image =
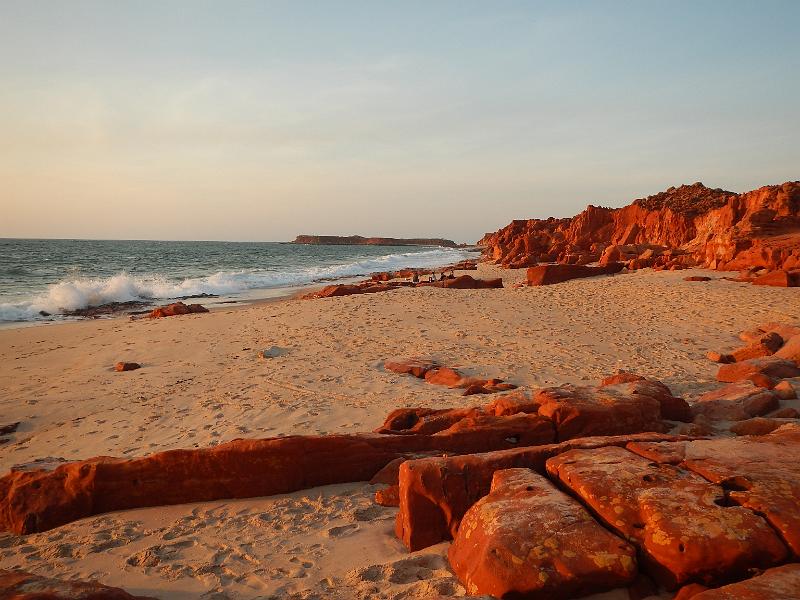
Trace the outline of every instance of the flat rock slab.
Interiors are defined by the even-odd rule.
[[[760,575],[744,581],[724,586],[720,588],[705,591],[693,596],[693,600],[796,600],[800,595],[800,564],[790,564],[770,569]]]
[[[766,521],[747,508],[727,505],[725,490],[694,473],[669,464],[653,462],[620,447],[605,447],[592,450],[573,450],[547,460],[547,471],[588,505],[610,528],[635,544],[642,551],[642,568],[669,590],[688,582],[714,583],[733,579],[751,569],[767,568],[782,563],[788,555],[787,548]]]
[[[488,594],[498,598],[553,599],[575,597],[626,586],[637,576],[636,551],[632,546],[597,523],[579,503],[553,486],[546,478],[528,469],[519,468],[495,472],[489,494],[472,506],[465,516],[449,551],[450,564],[470,595]]]
[[[405,461],[400,464],[398,477],[400,509],[396,518],[396,535],[412,552],[454,537],[464,515],[470,507],[489,492],[494,472],[505,469],[523,467],[545,474],[545,460],[562,452],[576,448],[593,448],[609,445],[623,445],[635,441],[641,442],[670,440],[675,441],[678,437],[655,433],[647,433],[623,436],[582,438],[555,444],[456,456],[434,457]]]
[[[711,420],[719,420],[740,421],[767,414],[779,408],[779,397],[773,392],[758,386],[750,381],[740,381],[725,386],[719,389],[705,393],[698,397],[692,407],[692,411],[695,416],[702,415]]]
[[[766,436],[667,443],[634,443],[629,445],[630,450],[652,461],[666,463],[679,463],[687,469],[722,487],[725,491],[727,500],[762,515],[780,535],[796,557],[800,557],[800,425],[784,425]]]
[[[723,382],[734,382],[743,380],[754,375],[763,375],[775,380],[800,376],[800,369],[795,362],[780,357],[779,352],[774,356],[763,358],[755,358],[734,363],[721,365],[717,375],[717,380]]]

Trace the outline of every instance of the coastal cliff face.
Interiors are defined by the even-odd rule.
[[[488,259],[510,268],[533,266],[540,262],[583,264],[597,261],[640,260],[634,267],[654,266],[662,256],[686,266],[701,266],[721,270],[736,270],[752,268],[786,269],[800,268],[800,181],[760,188],[743,194],[708,188],[701,183],[680,186],[633,202],[629,205],[618,209],[591,206],[573,218],[517,220],[496,232],[487,234],[478,242]]]
[[[299,244],[322,245],[366,245],[389,246],[438,246],[454,248],[459,246],[454,241],[440,238],[399,238],[371,237],[367,238],[360,236],[330,236],[308,235],[298,235],[292,243]]]

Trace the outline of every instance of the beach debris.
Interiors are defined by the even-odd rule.
[[[264,359],[268,359],[275,358],[286,355],[288,353],[288,349],[282,348],[276,346],[272,346],[259,352],[259,357]]]
[[[141,368],[141,364],[134,362],[127,362],[121,361],[116,363],[114,369],[118,372],[122,372],[135,370]]]
[[[53,600],[157,600],[151,597],[134,596],[121,589],[104,585],[92,580],[83,581],[77,580],[62,580],[33,574],[19,570],[10,570],[0,569],[0,597],[18,600],[38,600],[42,599]]]

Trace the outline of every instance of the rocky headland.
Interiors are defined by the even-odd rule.
[[[663,192],[636,200],[620,209],[591,206],[572,218],[516,220],[496,232],[486,234],[477,244],[482,247],[486,258],[507,268],[525,268],[547,263],[582,265],[598,262],[602,265],[622,261],[627,269],[700,267],[723,271],[743,271],[742,279],[771,274],[771,285],[798,285],[800,266],[800,181],[764,187],[741,194],[706,187],[701,183],[670,188]]]
[[[452,248],[461,247],[465,247],[465,245],[460,245],[453,241],[441,238],[401,238],[379,237],[363,237],[358,235],[350,236],[301,235],[298,235],[292,243],[297,244],[320,245],[362,245],[385,246],[436,246]]]

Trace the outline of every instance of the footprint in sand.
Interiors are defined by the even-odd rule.
[[[335,538],[339,538],[348,536],[353,534],[358,530],[359,526],[356,524],[349,524],[347,525],[335,527],[328,529],[326,533],[328,537]]]

